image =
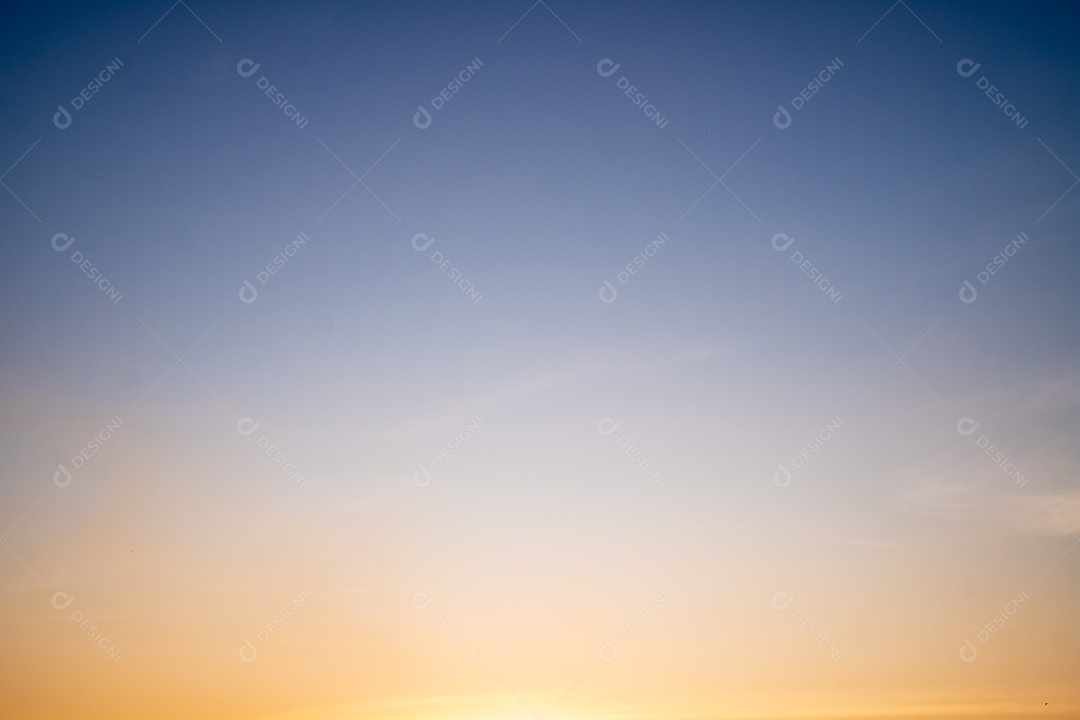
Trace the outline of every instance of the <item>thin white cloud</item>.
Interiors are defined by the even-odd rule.
[[[1080,488],[1041,494],[1030,490],[1019,489],[1007,493],[994,489],[989,481],[947,481],[925,484],[903,493],[900,504],[908,511],[934,515],[964,522],[978,522],[1010,528],[1014,531],[1023,534],[1052,537],[1066,537],[1080,534]]]

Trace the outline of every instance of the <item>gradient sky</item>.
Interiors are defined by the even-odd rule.
[[[39,4],[6,9],[0,32],[1,177],[0,432],[0,693],[6,718],[344,720],[1080,717],[1080,332],[1080,133],[1080,13],[1067,3],[518,3]],[[301,128],[259,86],[272,84],[306,121]],[[631,84],[664,120],[660,126],[623,90]]]

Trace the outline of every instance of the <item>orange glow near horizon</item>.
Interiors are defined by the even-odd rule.
[[[85,474],[39,501],[4,539],[30,568],[67,568],[36,581],[21,567],[9,565],[4,621],[6,683],[18,688],[18,717],[183,717],[194,705],[200,718],[340,720],[392,717],[413,720],[447,720],[545,717],[554,720],[634,720],[650,718],[949,718],[1067,716],[1078,712],[1058,630],[1070,607],[1054,598],[1065,589],[1053,576],[1019,594],[964,585],[969,554],[938,552],[958,530],[932,523],[892,529],[888,542],[855,541],[837,529],[818,528],[802,537],[798,554],[789,552],[795,531],[763,516],[739,519],[719,541],[706,525],[672,523],[682,510],[629,503],[615,525],[594,500],[562,514],[557,523],[531,521],[508,487],[495,500],[505,513],[494,517],[448,500],[445,488],[398,484],[399,494],[333,513],[310,489],[277,485],[293,499],[253,510],[244,500],[243,469],[230,472],[224,450],[193,457],[177,434],[154,439],[135,429],[114,439],[107,478],[88,480]],[[1008,539],[967,529],[967,542],[994,556],[1005,574],[1068,540]],[[25,428],[48,428],[59,422],[41,395],[27,391],[15,408]],[[47,501],[67,510],[69,521],[57,525],[35,511]],[[1007,612],[1004,624],[983,642],[977,635],[998,611]],[[965,663],[958,654],[965,637],[977,648],[977,660]],[[991,594],[1001,607],[965,623]],[[219,464],[227,470],[207,478],[202,468]],[[640,484],[641,500],[656,489]]]

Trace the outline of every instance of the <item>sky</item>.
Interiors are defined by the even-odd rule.
[[[37,3],[5,8],[0,30],[0,629],[0,679],[5,717],[209,720],[688,720],[1080,717],[1080,282],[1079,12],[1067,3],[584,3],[227,3]]]

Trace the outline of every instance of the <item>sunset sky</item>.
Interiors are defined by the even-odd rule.
[[[5,10],[0,30],[0,544],[0,716],[22,720],[688,720],[1080,718],[1080,45],[1080,10],[1068,3],[594,3],[590,2],[165,3],[29,3]]]

